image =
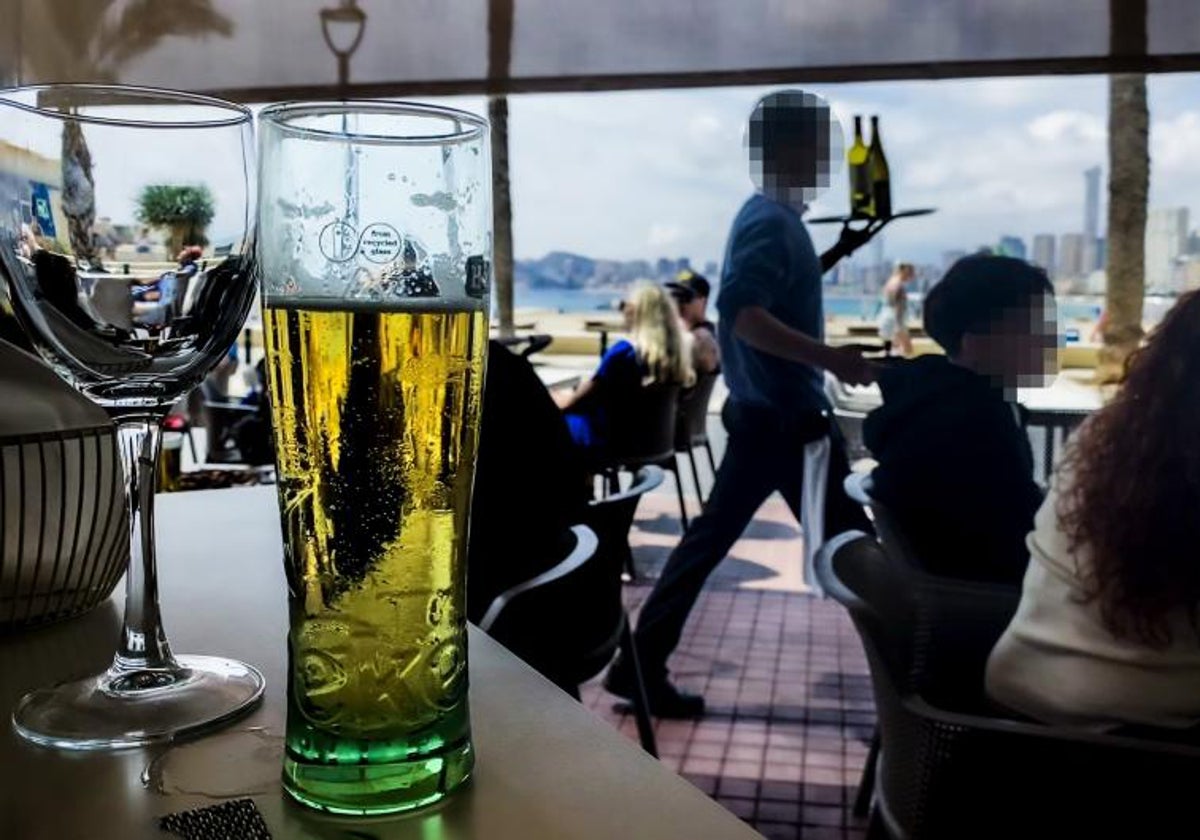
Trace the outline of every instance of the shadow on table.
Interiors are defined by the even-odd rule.
[[[25,693],[35,688],[46,687],[73,678],[101,672],[110,665],[118,643],[122,618],[121,611],[112,598],[83,615],[43,627],[0,635],[0,661],[5,665],[0,670],[0,704],[7,710]]]

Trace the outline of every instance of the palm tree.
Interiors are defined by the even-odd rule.
[[[1103,330],[1097,381],[1103,384],[1113,384],[1123,379],[1126,360],[1139,345],[1143,336],[1142,322],[1145,284],[1144,269],[1144,247],[1150,162],[1148,145],[1149,125],[1145,77],[1137,73],[1109,76],[1109,191],[1107,249],[1106,324]]]
[[[508,158],[508,109],[506,96],[491,96],[489,100],[489,117],[491,125],[491,151],[492,161],[495,293],[498,303],[499,331],[501,336],[509,338],[514,332],[513,311],[513,251],[511,222],[512,218]]]
[[[139,221],[152,226],[165,228],[169,231],[168,256],[176,255],[186,246],[208,244],[205,231],[215,214],[213,197],[207,186],[149,185],[144,187],[137,200],[137,217]]]
[[[43,80],[78,80],[109,83],[119,81],[122,66],[153,48],[163,38],[170,35],[197,38],[215,34],[227,37],[233,32],[233,22],[213,8],[210,0],[91,0],[82,4],[76,0],[43,0],[26,6],[27,25],[55,33],[56,39],[45,39],[42,49],[23,54],[23,76]],[[92,230],[95,220],[94,180],[91,155],[80,123],[67,119],[62,136],[63,210],[68,222],[70,245],[77,258],[99,265],[100,255],[93,241]]]

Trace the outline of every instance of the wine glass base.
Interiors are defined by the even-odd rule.
[[[16,706],[12,718],[16,732],[33,743],[61,749],[84,750],[120,749],[180,738],[214,728],[250,710],[262,698],[265,682],[260,672],[250,665],[220,657],[186,655],[177,657],[178,669],[127,671],[113,671],[29,693]]]

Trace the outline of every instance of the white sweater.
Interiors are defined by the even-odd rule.
[[[986,691],[996,702],[1046,723],[1098,730],[1129,724],[1182,728],[1200,723],[1200,641],[1182,610],[1171,619],[1172,645],[1158,650],[1129,639],[1116,639],[1102,624],[1097,601],[1083,601],[1083,579],[1090,560],[1086,551],[1071,554],[1067,536],[1060,530],[1055,508],[1061,491],[1072,479],[1059,475],[1035,518],[1034,531],[1026,538],[1031,555],[1017,612],[988,659],[986,678]]]

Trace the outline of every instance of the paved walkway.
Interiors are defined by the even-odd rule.
[[[862,838],[866,825],[849,811],[873,730],[874,712],[865,657],[849,620],[838,605],[808,596],[799,572],[801,549],[799,530],[781,498],[767,501],[742,541],[712,577],[693,614],[670,666],[681,685],[705,693],[710,712],[700,721],[659,721],[656,726],[661,760],[770,838]],[[672,495],[657,493],[642,500],[631,541],[643,580],[626,588],[627,605],[636,613],[679,534],[677,503]],[[583,689],[584,703],[636,742],[634,718],[595,682]]]

